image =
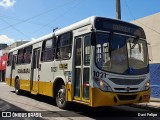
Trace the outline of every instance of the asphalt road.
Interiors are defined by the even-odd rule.
[[[0,83],[0,115],[3,116],[1,115],[5,116],[3,118],[1,117],[0,120],[8,120],[12,119],[17,120],[34,120],[36,119],[41,120],[45,119],[58,120],[93,120],[97,119],[112,120],[140,120],[145,119],[150,120],[154,119],[155,120],[160,119],[160,118],[156,117],[152,116],[157,114],[152,111],[148,111],[143,109],[131,107],[132,106],[125,106],[105,107],[91,108],[86,106],[73,103],[69,106],[72,106],[67,110],[62,110],[57,107],[53,98],[48,97],[40,95],[32,95],[27,92],[24,92],[24,93],[20,95],[16,95],[14,91],[14,88],[9,86],[4,83]],[[10,117],[6,117],[8,114],[12,116],[12,118]],[[32,117],[27,117],[27,116],[31,116]]]

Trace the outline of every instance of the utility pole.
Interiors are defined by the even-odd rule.
[[[121,21],[121,11],[120,0],[116,0],[116,19],[120,19]]]

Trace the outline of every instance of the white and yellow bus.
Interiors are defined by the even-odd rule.
[[[35,40],[32,41],[15,48],[9,51],[8,59],[8,63],[6,71],[6,82],[11,86],[15,87],[15,92],[18,94],[24,90],[28,91],[32,94],[40,94],[56,98],[57,105],[61,108],[66,108],[69,102],[75,102],[87,105],[92,107],[103,106],[109,106],[145,102],[149,102],[150,96],[149,62],[147,44],[145,34],[142,28],[133,24],[118,20],[93,16],[86,19],[59,30]]]

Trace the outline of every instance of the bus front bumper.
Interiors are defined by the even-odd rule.
[[[90,99],[91,99],[90,106],[94,107],[103,106],[112,106],[116,105],[131,104],[136,103],[149,102],[150,98],[150,89],[146,91],[137,92],[133,93],[119,93],[109,92],[105,92],[101,90],[98,88],[91,88],[92,93]]]

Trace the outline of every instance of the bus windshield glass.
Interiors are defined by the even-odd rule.
[[[147,74],[148,72],[148,62],[147,45],[146,41],[135,38],[122,35],[114,34],[113,35],[105,33],[97,33],[96,36],[96,66],[102,70],[109,72],[126,75],[136,75]]]

